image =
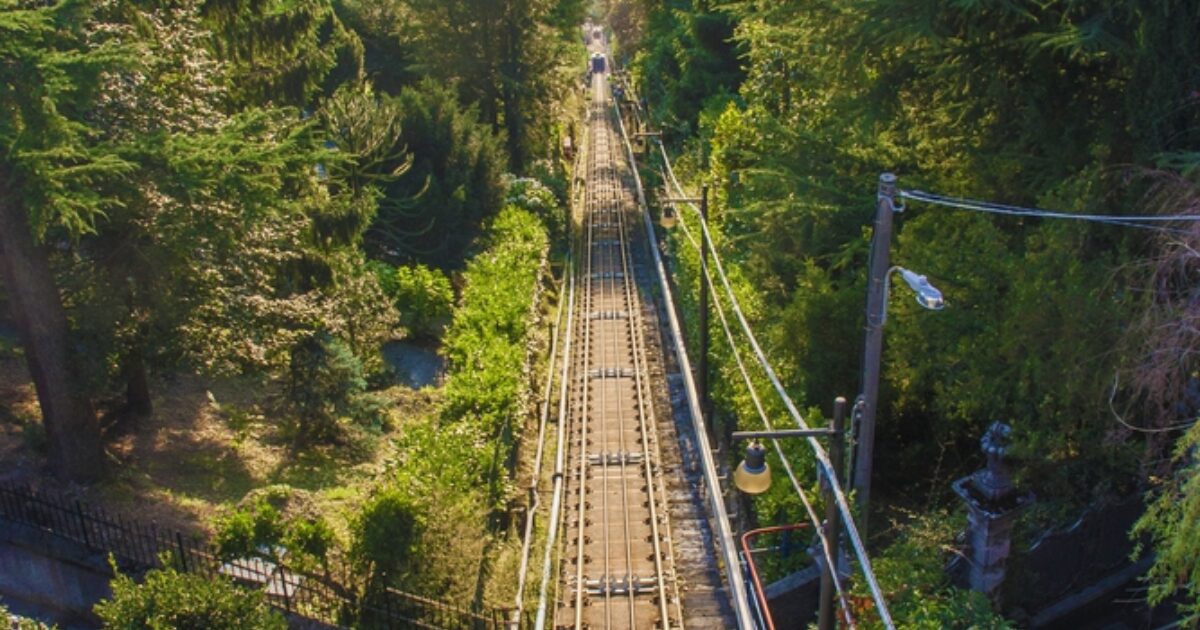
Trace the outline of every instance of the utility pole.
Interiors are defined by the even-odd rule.
[[[697,380],[701,406],[705,419],[710,441],[720,446],[722,442],[717,439],[712,412],[712,405],[710,397],[708,371],[710,341],[708,320],[709,316],[709,305],[708,268],[709,247],[707,221],[708,215],[708,185],[704,184],[702,188],[700,206],[701,228],[700,277],[699,311],[698,316],[700,344]]]
[[[890,245],[893,228],[893,213],[898,211],[895,203],[897,177],[891,173],[882,173],[878,179],[877,208],[872,243],[866,314],[866,334],[864,351],[862,392],[853,479],[859,513],[859,533],[865,542],[867,536],[868,517],[880,374],[884,315],[886,307],[886,284],[890,261]]]
[[[825,537],[829,550],[826,571],[821,575],[818,621],[818,630],[832,630],[836,628],[835,609],[835,576],[839,569],[841,524],[839,511],[833,492],[833,482],[826,478],[824,486],[824,498],[826,507],[825,526]],[[834,404],[834,413],[831,427],[832,431],[829,449],[829,457],[832,471],[835,478],[842,474],[845,444],[844,428],[845,424],[846,400],[842,397],[837,397]]]

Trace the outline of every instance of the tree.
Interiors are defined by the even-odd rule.
[[[26,5],[7,0],[0,7],[0,84],[21,87],[0,92],[0,268],[37,392],[48,439],[51,467],[58,476],[79,481],[97,478],[103,466],[103,450],[96,416],[75,363],[67,318],[50,265],[49,244],[66,243],[94,230],[96,222],[115,202],[102,192],[102,182],[127,174],[132,166],[118,156],[110,143],[96,141],[94,130],[85,122],[97,96],[103,71],[130,62],[127,49],[112,40],[89,45],[90,3],[73,1],[42,5]]]
[[[213,33],[213,51],[234,80],[229,85],[228,97],[230,109],[267,105],[303,107],[311,106],[319,94],[332,92],[337,84],[329,85],[328,80],[362,79],[362,43],[339,19],[330,0],[203,0],[200,5],[203,17]]]
[[[389,106],[398,108],[401,115],[398,145],[413,155],[412,166],[402,177],[383,185],[384,197],[377,216],[366,236],[368,250],[376,257],[393,262],[415,261],[449,268],[461,260],[467,247],[486,218],[499,210],[503,192],[501,180],[505,162],[501,141],[480,119],[477,108],[461,106],[454,90],[426,79],[417,86],[403,89]]]
[[[477,104],[485,121],[506,132],[509,164],[514,172],[523,172],[534,158],[545,155],[549,148],[549,130],[554,118],[554,105],[561,100],[577,71],[566,52],[570,46],[578,47],[577,29],[582,19],[584,3],[579,0],[408,0],[410,22],[402,34],[427,76],[438,81],[456,84],[463,102]]]

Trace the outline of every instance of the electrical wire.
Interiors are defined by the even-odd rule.
[[[845,525],[846,533],[867,583],[881,620],[887,628],[894,630],[895,626],[875,575],[863,542],[855,524],[847,499],[824,448],[816,438],[810,437],[808,441],[820,466],[830,483],[832,493]],[[801,429],[809,429],[808,425],[790,397],[761,348],[742,311],[714,246],[707,224],[702,219],[699,224],[707,239],[714,263],[733,310],[759,363],[793,419]],[[680,197],[688,197],[675,175],[661,138],[656,139],[670,180]],[[699,210],[694,203],[686,202],[698,216]]]
[[[766,430],[770,431],[774,430],[736,343],[719,296],[710,274],[706,270],[704,277],[709,289],[727,341],[756,410]],[[809,515],[810,520],[818,526],[814,528],[821,541],[823,554],[829,567],[837,567],[831,545],[825,534],[824,529],[818,525],[821,521],[810,501],[806,492],[798,481],[790,463],[784,454],[780,440],[770,439],[793,487]],[[853,620],[838,571],[832,570],[831,575],[842,607],[843,615],[849,627],[853,629],[857,626]],[[680,220],[680,224],[687,239],[697,252],[701,252],[701,246],[692,235],[684,220]]]
[[[899,190],[898,195],[903,198],[941,206],[973,211],[1011,216],[1075,220],[1169,232],[1183,232],[1183,230],[1167,228],[1157,225],[1147,225],[1147,223],[1191,222],[1200,221],[1200,215],[1157,215],[1123,216],[1067,213],[954,197],[917,190]]]

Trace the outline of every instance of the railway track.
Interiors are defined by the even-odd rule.
[[[644,312],[654,307],[644,303],[637,284],[640,271],[633,251],[638,232],[633,198],[622,176],[621,150],[611,117],[606,75],[597,72],[592,79],[585,195],[576,282],[580,296],[576,303],[567,453],[563,559],[555,626],[559,628],[682,628],[684,624],[671,544],[669,506],[663,475],[651,387]]]

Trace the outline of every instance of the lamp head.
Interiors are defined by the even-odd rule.
[[[672,205],[669,204],[662,206],[660,219],[659,223],[665,228],[670,229],[676,225],[677,219],[676,208]]]
[[[757,442],[753,442],[747,447],[745,458],[738,466],[734,473],[734,484],[743,492],[754,495],[760,494],[769,489],[771,481],[771,472],[765,459],[766,451],[762,444]]]
[[[942,310],[945,305],[942,293],[928,281],[927,277],[916,273],[904,268],[899,268],[901,275],[905,281],[915,293],[918,304],[929,310]]]

